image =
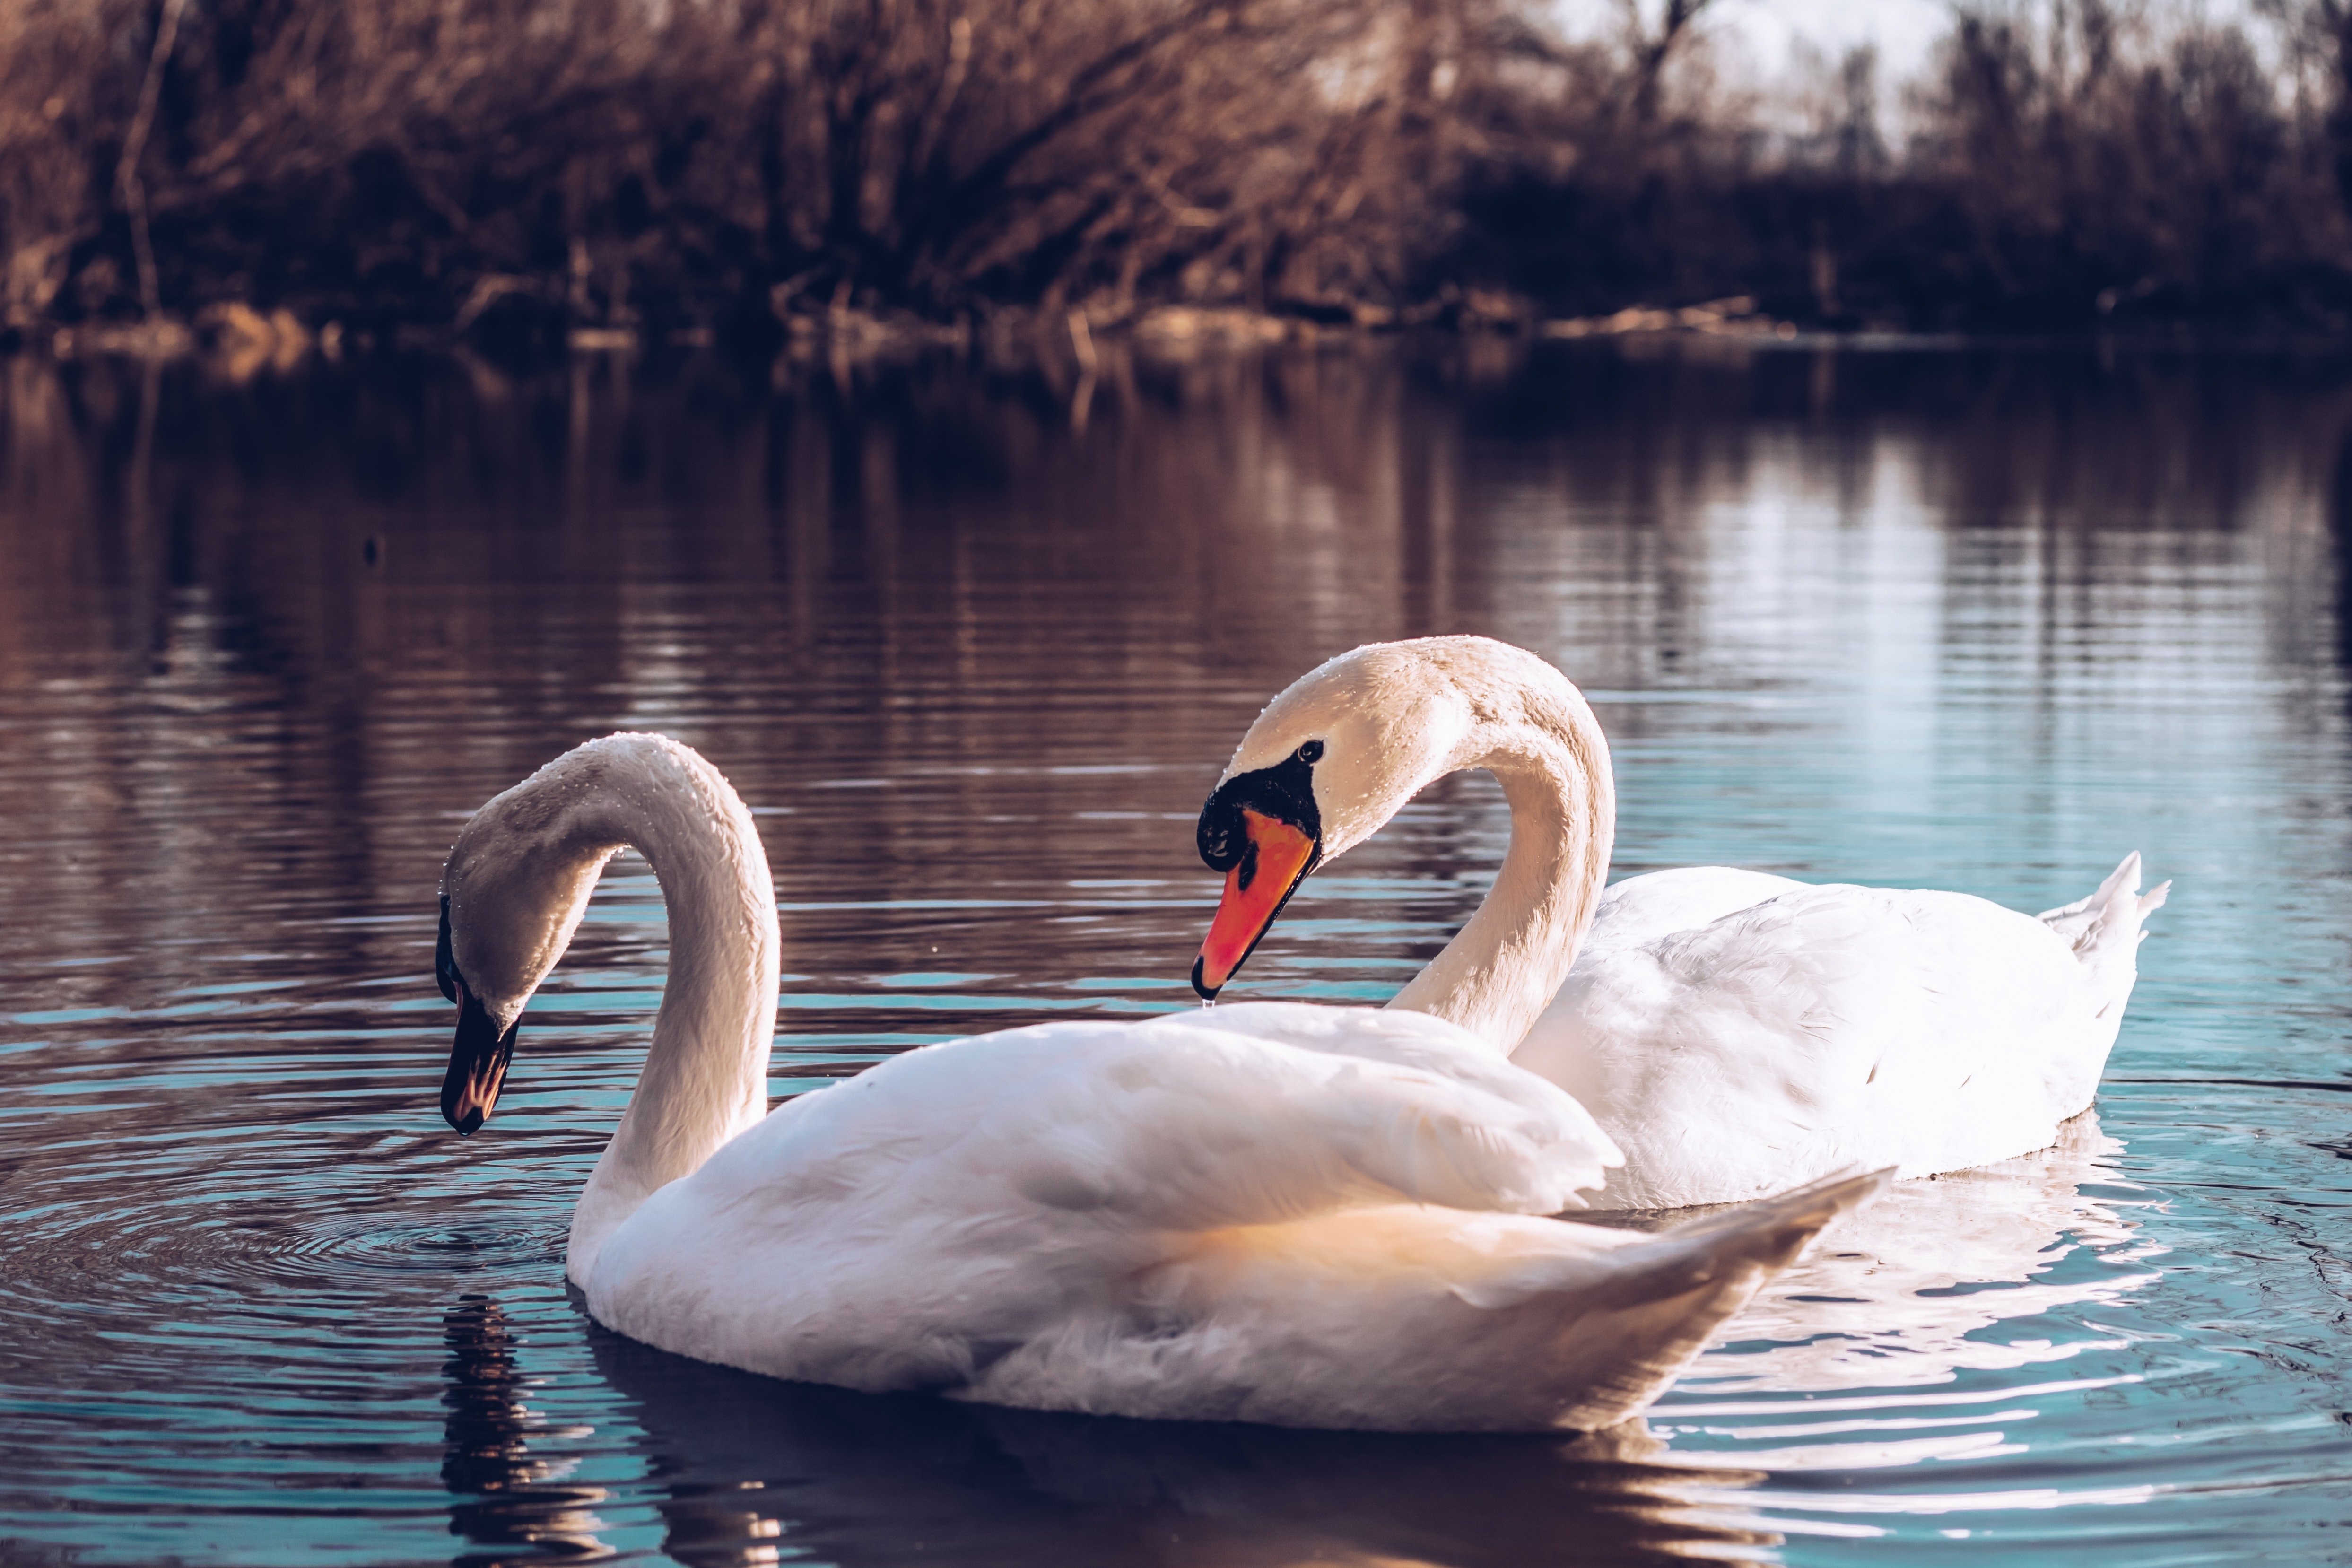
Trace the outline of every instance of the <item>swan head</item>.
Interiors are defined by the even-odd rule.
[[[1192,984],[1202,997],[1213,999],[1237,972],[1307,873],[1367,839],[1412,797],[1440,776],[1475,763],[1496,745],[1498,730],[1523,719],[1526,693],[1575,692],[1564,676],[1535,655],[1485,637],[1444,637],[1363,646],[1318,666],[1275,698],[1251,726],[1200,816],[1197,842],[1204,863],[1228,877],[1220,904],[1192,972]]]
[[[570,752],[484,805],[466,825],[444,866],[436,969],[439,989],[460,1008],[440,1106],[445,1119],[462,1135],[471,1135],[493,1111],[510,1060],[520,1018],[530,998],[569,945],[605,860],[621,846],[596,796],[603,764],[592,743]]]

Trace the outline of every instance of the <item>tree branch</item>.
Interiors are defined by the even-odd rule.
[[[137,109],[126,135],[117,171],[117,184],[131,224],[145,318],[152,323],[161,313],[159,279],[148,225],[145,193],[138,174],[138,165],[157,111],[163,70],[174,45],[186,0],[163,0]]]

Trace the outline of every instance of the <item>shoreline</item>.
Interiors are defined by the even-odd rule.
[[[1465,311],[1376,312],[1351,321],[1235,307],[1156,306],[1121,310],[1013,311],[944,323],[906,313],[843,310],[788,318],[768,331],[728,331],[712,326],[584,325],[515,338],[404,322],[389,331],[352,329],[335,318],[310,324],[284,307],[267,313],[242,302],[211,306],[190,320],[166,314],[151,322],[79,323],[0,331],[0,358],[198,363],[236,382],[320,363],[337,364],[413,354],[467,356],[520,370],[584,359],[638,359],[708,353],[772,362],[877,363],[947,354],[1007,363],[1058,361],[1088,376],[1099,351],[1114,347],[1170,359],[1270,351],[1324,351],[1411,340],[1538,348],[1683,346],[1705,351],[1882,353],[2052,352],[2068,350],[2323,353],[2352,351],[2352,330],[2254,328],[2194,321],[2128,323],[2069,331],[1935,331],[1809,324],[1761,313],[1739,297],[1681,308],[1634,307],[1596,318],[1547,318]]]

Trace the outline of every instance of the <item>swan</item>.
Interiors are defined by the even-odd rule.
[[[659,736],[624,733],[580,745],[486,804],[463,828],[445,867],[437,979],[459,1009],[441,1109],[460,1135],[478,1131],[496,1106],[526,1002],[567,946],[606,859],[633,845],[655,869],[669,914],[670,973],[638,1085],[576,1204],[564,1265],[595,1321],[656,1348],[752,1372],[871,1392],[914,1389],[1026,1408],[1313,1426],[1439,1430],[1604,1427],[1640,1409],[1823,1224],[1883,1187],[1883,1174],[1843,1177],[1651,1236],[1540,1217],[1574,1205],[1616,1152],[1571,1098],[1435,1017],[1282,1005],[1231,1006],[1135,1023],[1066,1021],[927,1046],[767,1110],[766,1071],[779,988],[779,930],[769,866],[749,811],[719,772],[688,747]]]
[[[1389,1005],[1452,1021],[1576,1097],[1625,1154],[1594,1203],[1618,1210],[1746,1201],[1857,1164],[1911,1177],[1983,1165],[2051,1146],[2063,1122],[2089,1107],[2134,983],[2142,921],[2164,901],[2168,883],[2140,898],[2137,852],[2087,898],[2034,918],[1959,893],[1822,885],[1718,866],[1660,871],[1604,887],[1616,810],[1607,743],[1589,704],[1563,674],[1532,653],[1481,637],[1442,637],[1366,646],[1327,661],[1278,695],[1253,723],[1202,812],[1197,837],[1202,859],[1227,880],[1192,975],[1203,999],[1220,994],[1307,873],[1369,837],[1416,793],[1447,773],[1482,767],[1499,778],[1511,815],[1509,847],[1492,889],[1468,922]]]

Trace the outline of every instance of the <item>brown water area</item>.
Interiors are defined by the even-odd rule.
[[[2320,1553],[2352,1518],[2345,1037],[2352,854],[2344,549],[2352,499],[2352,363],[2316,354],[1388,342],[1310,353],[1173,354],[1106,342],[1094,373],[941,356],[884,365],[590,356],[527,374],[460,356],[390,359],[216,384],[201,366],[0,360],[0,1563],[1084,1561],[1187,1563],[1842,1561],[2002,1550],[2007,1560],[2158,1563]],[[787,972],[772,1089],[797,1094],[919,1043],[1058,1016],[1176,1009],[1216,889],[1192,846],[1199,805],[1257,708],[1315,662],[1364,640],[1456,630],[1502,636],[1550,658],[1588,690],[1612,742],[1622,816],[1614,874],[1719,861],[1821,879],[1951,887],[2035,910],[2080,896],[2132,847],[2174,881],[2095,1113],[2053,1152],[1950,1182],[1916,1184],[1751,1308],[1644,1421],[1598,1439],[1402,1439],[1088,1421],[788,1386],[648,1352],[590,1324],[561,1284],[569,1206],[633,1083],[664,969],[662,909],[642,860],[618,860],[523,1034],[497,1121],[461,1144],[436,1110],[451,1012],[432,984],[436,873],[467,814],[571,743],[619,728],[660,730],[708,753],[757,813],[776,876]],[[1497,790],[1456,778],[1307,883],[1234,994],[1379,1002],[1476,906],[1507,834]]]

